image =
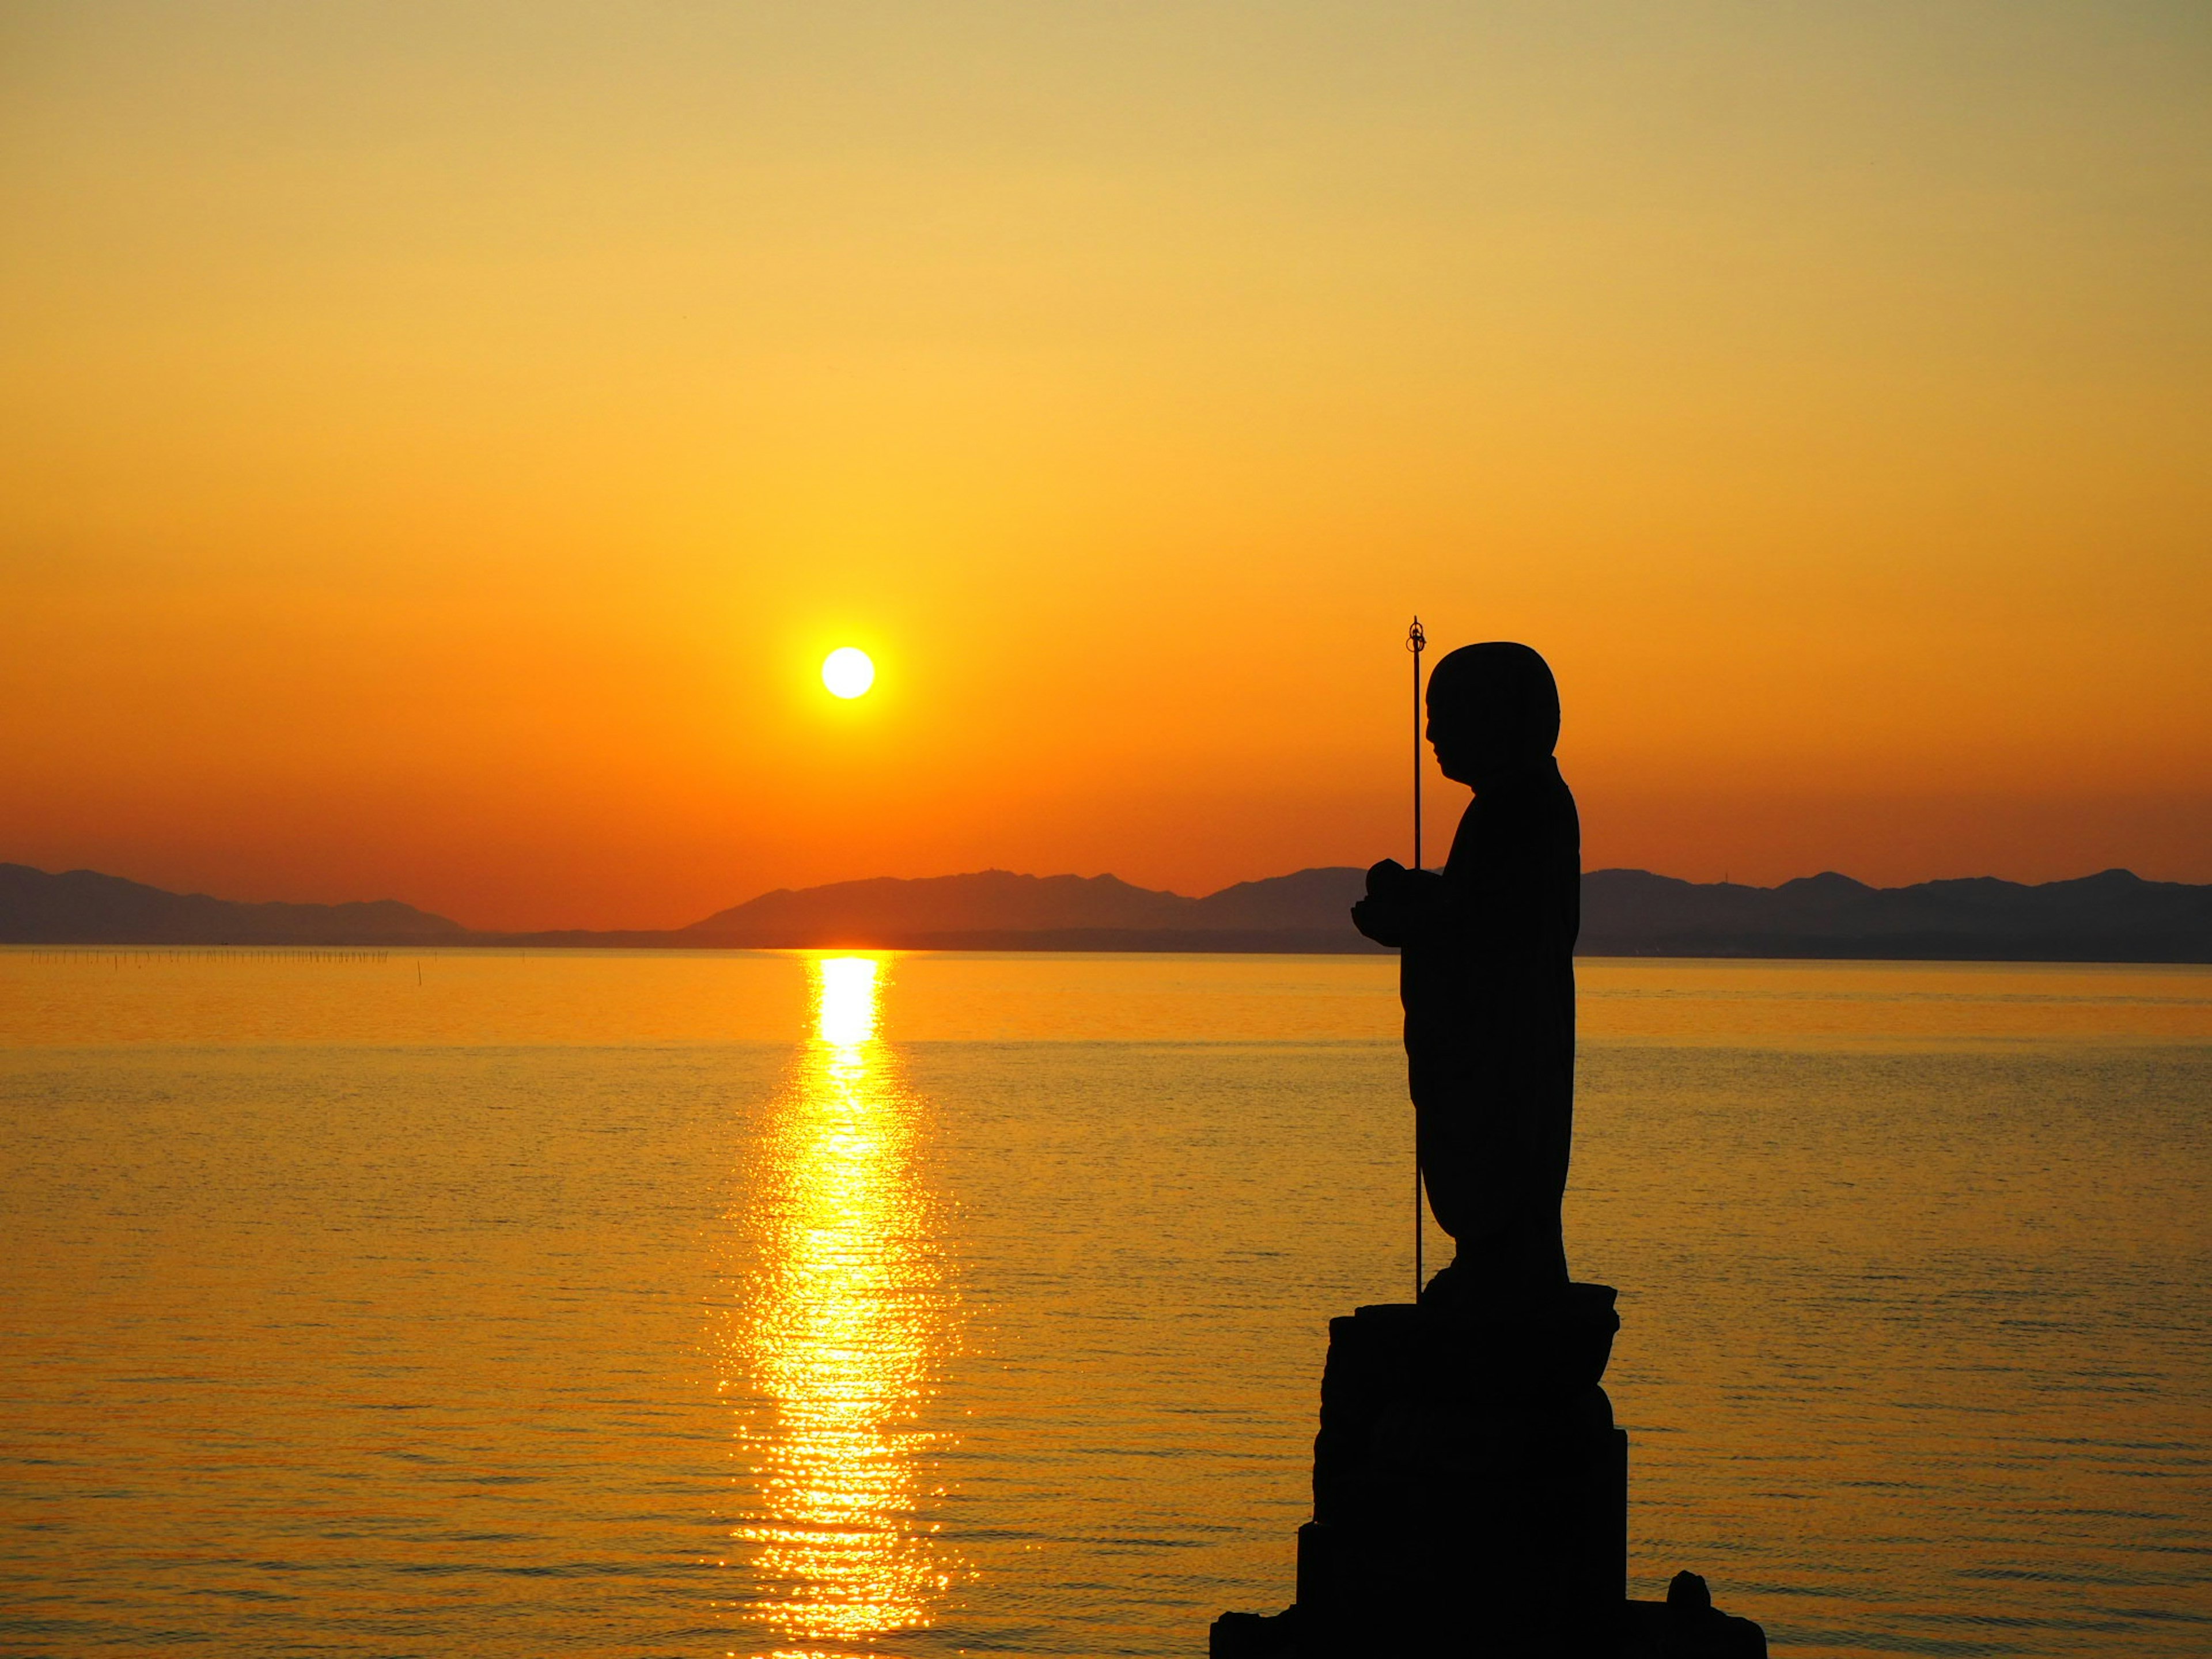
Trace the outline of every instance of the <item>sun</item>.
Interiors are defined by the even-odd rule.
[[[823,662],[820,676],[828,690],[842,699],[854,699],[868,692],[875,679],[875,666],[867,653],[855,647],[846,647],[832,651]]]

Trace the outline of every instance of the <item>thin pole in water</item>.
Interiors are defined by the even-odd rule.
[[[1413,870],[1422,868],[1422,702],[1421,658],[1426,644],[1425,632],[1416,614],[1407,635],[1407,647],[1412,657],[1413,734]],[[1416,1118],[1413,1194],[1413,1298],[1418,1304],[1424,1283],[1424,1186]]]

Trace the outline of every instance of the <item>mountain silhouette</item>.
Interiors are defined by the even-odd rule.
[[[1364,890],[1364,871],[1337,866],[1238,884],[1200,898],[1139,887],[1109,875],[1036,877],[997,870],[913,880],[884,878],[768,893],[678,929],[483,933],[394,901],[328,905],[241,902],[171,892],[89,871],[53,874],[0,863],[0,942],[118,944],[417,944],[678,948],[915,948],[1005,950],[1347,952],[1379,951],[1352,928],[1346,913]],[[1737,884],[1697,884],[1638,870],[1610,869],[1583,875],[1582,955],[2212,963],[2212,886],[2145,881],[2122,869],[2035,886],[1979,877],[1881,890],[1831,872],[1762,889]]]
[[[1583,878],[1583,951],[1585,954],[2081,961],[2212,962],[2212,886],[2147,881],[2115,868],[2085,878],[2030,885],[1984,878],[1941,880],[1881,890],[1832,872],[1791,880],[1770,890],[1729,884],[1698,884],[1635,870],[1589,872]]]
[[[1183,927],[1195,902],[1175,894],[1138,888],[1113,876],[1034,876],[993,871],[916,879],[884,878],[838,883],[805,890],[778,890],[694,923],[694,930],[769,936],[792,933],[856,933],[1152,927]]]
[[[909,880],[878,878],[796,890],[782,889],[708,917],[687,930],[768,942],[863,944],[875,940],[1030,933],[1312,933],[1324,937],[1307,948],[1359,950],[1364,944],[1351,933],[1346,914],[1363,887],[1364,871],[1340,866],[1243,883],[1200,899],[1137,887],[1110,875],[1037,877],[999,871]]]
[[[200,894],[181,895],[86,869],[56,874],[15,864],[0,864],[0,940],[15,943],[217,944],[355,944],[410,942],[452,943],[467,937],[460,924],[392,900],[329,905],[228,901]]]
[[[1591,871],[1583,878],[1582,954],[1929,959],[2212,961],[2212,887],[2144,881],[2123,870],[2034,886],[1981,877],[1880,890],[1832,872],[1765,889],[1735,884],[1697,884],[1637,870]],[[685,933],[735,945],[834,947],[1354,951],[1371,949],[1350,929],[1346,914],[1364,889],[1362,870],[1325,866],[1236,885],[1200,899],[1139,888],[1114,878],[1031,877],[996,871],[917,880],[884,878],[772,893],[694,923]]]

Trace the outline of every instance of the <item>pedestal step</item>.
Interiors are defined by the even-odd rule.
[[[1441,1638],[1410,1642],[1377,1632],[1331,1635],[1315,1631],[1296,1607],[1275,1616],[1225,1613],[1212,1627],[1209,1659],[1454,1659],[1466,1655],[1497,1656],[1498,1659],[1551,1659],[1559,1650],[1543,1638],[1515,1637],[1507,1646],[1496,1633],[1469,1628]],[[1624,1602],[1605,1652],[1607,1659],[1767,1659],[1767,1644],[1759,1625],[1707,1608],[1700,1614],[1686,1614],[1665,1601],[1628,1601]]]

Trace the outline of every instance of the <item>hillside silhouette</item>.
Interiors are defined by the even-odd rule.
[[[1110,875],[1039,877],[999,871],[918,879],[875,878],[803,890],[779,890],[706,918],[684,931],[761,945],[858,945],[877,943],[976,948],[1241,949],[1358,951],[1370,948],[1348,925],[1347,910],[1360,891],[1364,871],[1333,866],[1248,882],[1198,898],[1134,886]],[[1062,942],[1040,947],[1043,937]]]
[[[1331,952],[1380,951],[1352,929],[1347,912],[1364,890],[1364,871],[1334,866],[1239,884],[1200,898],[1139,887],[1109,875],[1040,877],[1000,871],[915,879],[883,878],[769,892],[676,930],[483,933],[392,900],[330,905],[241,902],[172,892],[85,870],[52,875],[18,865],[0,865],[0,942],[43,944],[395,944],[678,948],[841,948]],[[1978,877],[1878,889],[1831,872],[1765,888],[1733,884],[1698,884],[1633,869],[1588,872],[1583,881],[1583,955],[1971,960],[2212,962],[2212,886],[2145,881],[2124,870],[2035,885]]]
[[[14,943],[221,944],[360,944],[406,942],[453,943],[468,937],[461,924],[392,900],[326,904],[238,902],[198,894],[180,895],[111,875],[81,869],[56,874],[15,864],[0,864],[0,940]]]
[[[1941,959],[2212,961],[2212,887],[2144,881],[2123,869],[2036,886],[1979,877],[1881,890],[1832,872],[1765,888],[1732,884],[1696,884],[1634,869],[1593,871],[1583,877],[1583,955]],[[685,932],[757,946],[1120,949],[1260,949],[1354,951],[1371,948],[1350,928],[1346,914],[1364,892],[1364,871],[1324,866],[1237,885],[1200,899],[1135,887],[1114,878],[1031,877],[996,871],[917,880],[883,878],[771,893],[703,919]]]
[[[1592,872],[1583,878],[1583,953],[1590,955],[2149,962],[2212,962],[2212,886],[2144,881],[2126,870],[2114,869],[2082,878],[2033,885],[1983,878],[1940,880],[1889,889],[1875,888],[1834,872],[1799,878],[1767,889],[1729,884],[1699,884],[1632,869]]]

